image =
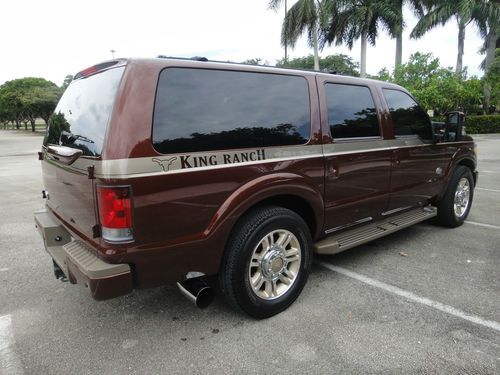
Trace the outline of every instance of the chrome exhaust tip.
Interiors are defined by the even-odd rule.
[[[177,285],[182,294],[183,294],[196,306],[201,309],[208,307],[212,302],[215,296],[212,288],[208,285],[203,276],[199,277],[189,278],[181,282],[177,282]]]

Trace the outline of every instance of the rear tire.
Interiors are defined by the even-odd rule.
[[[463,224],[469,213],[472,203],[474,188],[474,181],[472,173],[470,169],[464,166],[458,166],[453,173],[451,177],[445,193],[438,205],[438,209],[437,222],[441,225],[451,228],[457,227]]]
[[[312,260],[312,242],[309,228],[301,217],[292,211],[281,207],[268,206],[255,209],[247,214],[236,226],[228,242],[219,274],[219,285],[228,303],[233,307],[257,319],[270,317],[281,312],[290,306],[300,294],[307,280]]]

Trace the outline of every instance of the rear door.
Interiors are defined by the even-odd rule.
[[[350,226],[376,220],[385,209],[388,201],[391,151],[387,149],[381,129],[381,117],[377,107],[378,97],[371,87],[356,83],[329,80],[318,76],[318,85],[322,107],[322,123],[327,125],[322,131],[331,135],[332,143],[324,144],[325,166],[325,210],[326,232],[330,233]]]
[[[387,211],[392,212],[421,204],[426,204],[431,198],[439,193],[442,187],[444,177],[455,148],[449,147],[444,143],[438,144],[433,143],[431,122],[428,116],[409,94],[401,90],[385,88],[382,91],[387,105],[394,131],[394,146],[391,179],[391,190],[389,204]]]
[[[108,68],[100,71],[98,66],[78,74],[76,78],[68,87],[59,102],[53,116],[50,121],[43,148],[44,155],[42,167],[44,186],[48,193],[47,205],[68,227],[81,236],[89,238],[93,237],[93,227],[97,224],[93,180],[89,179],[89,168],[94,167],[99,164],[107,128],[110,118],[119,84],[125,67]],[[75,161],[69,164],[61,157],[50,153],[52,146],[60,146],[81,151],[81,156]]]

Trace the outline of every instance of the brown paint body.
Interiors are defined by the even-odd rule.
[[[236,222],[246,211],[266,200],[280,197],[307,203],[313,215],[313,238],[317,240],[325,236],[326,230],[354,222],[367,217],[378,219],[383,211],[430,201],[442,195],[453,166],[465,157],[475,163],[471,141],[451,144],[436,144],[392,150],[364,151],[307,158],[201,170],[178,174],[156,174],[142,177],[89,179],[86,173],[65,169],[46,160],[42,162],[45,187],[51,194],[47,204],[73,235],[90,244],[99,257],[110,263],[130,263],[133,273],[133,284],[126,287],[149,287],[183,279],[187,272],[196,271],[211,275],[217,273],[226,244]],[[369,87],[377,107],[382,140],[394,139],[391,120],[381,89],[386,83],[311,72],[292,71],[240,65],[204,63],[190,61],[155,59],[153,60],[129,60],[120,86],[105,140],[101,161],[165,156],[154,150],[151,141],[154,101],[159,72],[168,66],[266,72],[302,76],[309,84],[312,136],[307,145],[336,144],[329,132],[323,84],[327,82],[361,84]],[[94,186],[99,185],[131,185],[133,197],[134,242],[127,244],[110,244],[99,238],[93,238],[92,227],[98,223]],[[108,287],[103,295],[92,293],[98,299],[114,297]],[[123,285],[115,282],[116,295],[124,294]],[[434,172],[439,166],[444,172],[440,177]],[[87,158],[90,166],[94,159]]]

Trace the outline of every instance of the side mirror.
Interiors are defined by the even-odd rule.
[[[447,113],[446,114],[445,132],[444,139],[446,141],[450,141],[450,142],[462,140],[462,139],[466,134],[465,127],[466,129],[465,122],[465,113],[458,111],[452,111]]]
[[[436,143],[442,142],[446,140],[445,137],[445,133],[446,123],[444,122],[439,122],[433,121],[431,122],[432,126],[433,142]]]

